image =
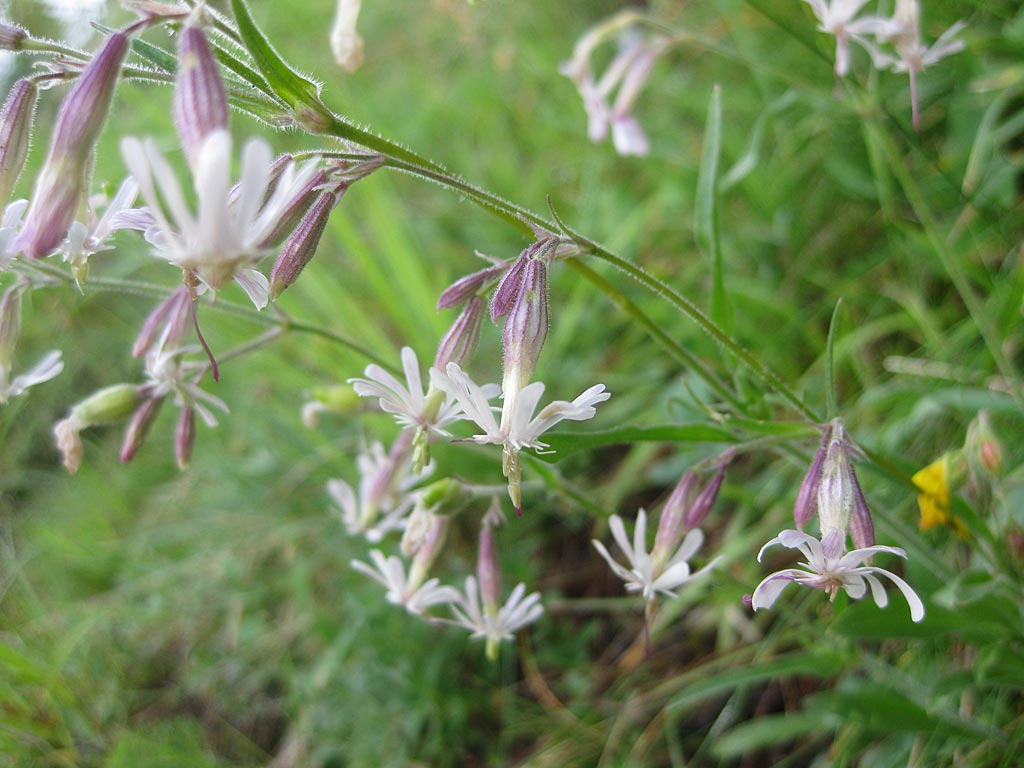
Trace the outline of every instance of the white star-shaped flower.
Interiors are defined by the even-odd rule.
[[[870,16],[859,19],[855,18],[868,0],[804,0],[810,5],[813,12],[819,21],[818,29],[836,37],[836,50],[835,73],[838,77],[845,76],[849,70],[849,52],[848,45],[851,40],[861,44],[875,58],[877,49],[866,39],[866,35],[877,33],[886,22],[878,17]]]
[[[646,531],[647,523],[645,510],[640,509],[636,519],[632,545],[628,538],[622,518],[616,515],[610,516],[609,523],[614,539],[627,560],[628,567],[614,560],[602,542],[593,539],[593,544],[615,575],[624,580],[628,592],[641,592],[646,602],[653,600],[658,593],[671,597],[677,597],[675,590],[706,573],[715,566],[720,558],[716,558],[699,570],[691,572],[689,561],[701,547],[704,537],[700,529],[692,529],[685,536],[676,551],[663,567],[658,567],[646,548]]]
[[[260,139],[250,139],[242,149],[241,178],[234,189],[231,183],[231,136],[226,130],[214,130],[205,139],[198,153],[193,178],[197,202],[197,212],[190,211],[174,172],[154,142],[127,137],[120,142],[122,155],[155,221],[146,233],[146,238],[156,249],[158,255],[195,277],[211,290],[220,290],[233,280],[244,289],[258,309],[266,306],[269,295],[269,284],[265,276],[252,267],[268,253],[260,246],[278,223],[287,206],[317,172],[316,161],[300,166],[289,163],[273,186],[271,168],[273,159],[269,145]]]
[[[798,568],[785,569],[769,575],[756,588],[752,597],[752,609],[770,608],[787,585],[794,582],[829,592],[832,600],[841,588],[853,599],[863,598],[869,589],[875,602],[881,609],[888,604],[887,594],[878,576],[884,576],[893,582],[908,602],[912,620],[919,623],[925,616],[924,604],[911,587],[903,579],[884,569],[862,564],[876,553],[890,553],[906,559],[906,553],[902,548],[878,545],[855,549],[836,557],[826,557],[821,542],[813,536],[797,530],[785,530],[765,544],[758,555],[759,562],[766,548],[778,544],[791,549],[798,549],[806,559]]]
[[[432,578],[411,590],[402,560],[396,556],[385,557],[379,550],[373,550],[369,553],[374,565],[355,560],[349,562],[352,568],[370,577],[386,588],[386,598],[390,603],[404,606],[408,612],[418,616],[434,605],[453,602],[460,599],[460,593],[452,587],[440,584],[439,578]]]
[[[516,631],[540,618],[544,611],[543,607],[540,603],[541,597],[538,591],[525,596],[526,589],[525,584],[519,583],[512,591],[504,605],[494,614],[488,613],[483,607],[476,578],[468,575],[465,582],[465,594],[457,594],[456,600],[450,602],[450,608],[455,619],[453,623],[470,631],[472,639],[486,639],[489,643],[512,639]]]
[[[202,351],[197,346],[186,346],[173,349],[165,349],[163,344],[159,344],[146,354],[145,367],[149,397],[158,398],[174,394],[176,405],[180,407],[191,406],[207,426],[216,427],[218,422],[210,407],[226,412],[230,410],[224,401],[202,389],[196,380],[206,369],[206,364],[182,361],[182,357],[186,354]]]

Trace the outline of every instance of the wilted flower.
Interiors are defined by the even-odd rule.
[[[361,452],[357,458],[357,467],[359,474],[358,495],[349,483],[339,479],[328,480],[327,490],[341,512],[341,519],[349,534],[361,534],[372,543],[379,542],[388,531],[400,529],[415,499],[407,493],[410,486],[421,478],[408,476],[408,462],[411,451],[410,433],[403,431],[387,453],[380,442],[373,443],[368,451]]]
[[[354,72],[362,65],[364,58],[364,44],[356,29],[359,14],[361,6],[361,0],[338,0],[334,22],[330,34],[330,44],[336,63],[347,72]]]
[[[674,591],[706,573],[713,568],[720,558],[716,558],[697,571],[691,571],[689,561],[701,547],[704,537],[702,531],[697,528],[691,529],[683,538],[676,551],[662,563],[657,562],[647,551],[646,536],[647,515],[642,507],[638,512],[634,529],[633,542],[629,541],[622,518],[617,515],[610,516],[609,523],[615,542],[625,556],[628,565],[624,566],[612,558],[603,543],[597,540],[591,541],[615,575],[624,580],[627,591],[641,593],[645,601],[652,601],[658,593],[671,597],[677,596]]]
[[[54,435],[57,446],[62,454],[64,465],[69,473],[74,474],[80,467],[84,452],[80,436],[81,431],[90,427],[114,422],[131,416],[143,397],[143,388],[132,384],[117,384],[99,390],[71,408],[69,415],[54,426]]]
[[[267,254],[260,244],[274,228],[288,203],[317,171],[316,161],[297,167],[290,162],[267,197],[272,161],[270,146],[260,139],[251,139],[243,149],[241,177],[235,194],[230,195],[231,136],[225,131],[216,129],[206,137],[198,153],[193,174],[198,208],[196,215],[190,211],[174,174],[161,152],[153,142],[127,138],[121,141],[122,155],[152,213],[156,223],[146,233],[147,240],[155,246],[157,254],[216,292],[233,280],[244,289],[257,308],[266,306],[269,296],[268,279],[252,267]]]
[[[887,594],[878,577],[883,576],[893,582],[907,600],[913,622],[920,622],[926,614],[923,603],[911,587],[902,579],[889,571],[863,564],[877,553],[890,553],[906,559],[906,552],[901,548],[878,545],[857,549],[834,556],[827,555],[822,542],[810,535],[797,530],[785,530],[764,545],[758,555],[758,562],[767,548],[776,544],[792,549],[798,549],[806,559],[798,568],[783,569],[766,577],[754,591],[751,604],[754,610],[771,607],[785,587],[794,582],[827,591],[833,601],[841,588],[853,599],[862,599],[870,588],[873,599],[879,607],[884,608],[888,601]]]

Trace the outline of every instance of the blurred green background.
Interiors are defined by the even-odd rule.
[[[0,409],[0,766],[185,766],[768,765],[1011,765],[1021,745],[1021,551],[1011,541],[1021,524],[1021,419],[1020,384],[997,370],[937,251],[922,210],[975,295],[1006,359],[1020,367],[1024,14],[1013,2],[928,3],[923,17],[928,40],[965,17],[967,49],[922,76],[922,131],[913,135],[906,76],[870,71],[860,51],[844,98],[833,96],[832,46],[802,2],[648,3],[650,15],[686,38],[659,61],[635,111],[653,144],[648,158],[619,158],[609,144],[592,145],[574,85],[556,71],[582,33],[622,5],[588,0],[548,3],[501,0],[366,3],[359,21],[368,56],[355,75],[335,68],[327,43],[332,3],[252,1],[253,15],[286,59],[323,82],[324,101],[342,114],[437,161],[478,185],[540,213],[551,203],[567,222],[708,308],[713,265],[695,244],[693,214],[709,98],[720,84],[723,115],[718,213],[732,333],[820,411],[824,409],[824,345],[836,300],[845,301],[836,355],[838,401],[856,439],[890,462],[860,472],[881,536],[909,550],[906,574],[930,607],[925,625],[911,627],[902,604],[829,606],[819,593],[787,593],[772,614],[755,617],[740,602],[766,573],[753,556],[786,522],[812,447],[807,441],[741,457],[708,524],[708,552],[726,556],[715,576],[662,607],[644,660],[642,607],[624,594],[589,545],[607,526],[571,497],[607,514],[654,508],[688,465],[721,449],[721,445],[636,443],[571,454],[499,537],[507,585],[522,579],[545,594],[547,615],[494,665],[460,630],[424,625],[384,602],[380,589],[347,566],[367,550],[333,518],[323,485],[330,477],[354,478],[354,456],[369,440],[390,438],[391,420],[375,414],[325,419],[316,430],[301,426],[298,408],[312,388],[358,376],[368,361],[331,340],[293,332],[266,350],[228,363],[215,392],[232,407],[217,429],[200,428],[193,465],[183,474],[173,464],[174,415],[167,408],[131,465],[118,464],[119,428],[86,432],[86,462],[76,477],[63,474],[49,433],[71,404],[104,385],[141,376],[129,348],[153,298],[71,288],[31,294],[17,359],[24,365],[56,345],[65,351],[65,373]],[[473,250],[509,259],[527,244],[518,233],[452,193],[410,177],[380,172],[352,187],[333,217],[315,261],[279,304],[290,316],[359,342],[394,363],[403,344],[429,359],[452,316],[433,307],[440,290],[482,264]],[[614,394],[593,427],[708,423],[711,394],[599,291],[566,268],[552,275],[552,330],[537,372],[553,398],[570,398],[598,380]],[[966,424],[983,408],[992,412],[1005,450],[1004,473],[992,500],[959,502],[1004,536],[994,566],[946,529],[919,533],[909,474],[962,443]],[[706,361],[739,393],[748,419],[780,424],[796,418],[757,379],[666,305],[602,264],[593,264],[681,344]],[[117,185],[125,173],[116,145],[122,135],[152,135],[173,154],[169,88],[128,81],[119,91],[97,155],[96,185]],[[4,16],[37,34],[95,48],[85,17],[63,17],[58,4],[28,1],[3,3]],[[125,236],[118,251],[93,258],[93,274],[174,284],[175,276]],[[203,307],[204,332],[213,349],[226,350],[267,328],[248,314]],[[440,468],[487,484],[500,480],[491,454],[440,445]],[[450,582],[472,571],[474,528],[454,531],[442,568]],[[235,138],[263,134],[281,151],[325,145],[294,132],[275,133],[236,112]],[[42,95],[30,167],[39,167],[62,89]],[[501,336],[487,326],[474,365],[497,381]],[[131,17],[115,4],[96,3],[97,18],[114,27]],[[5,80],[26,72],[31,60],[6,58]],[[173,37],[157,29],[146,40],[172,49]],[[245,301],[228,290],[222,304]]]

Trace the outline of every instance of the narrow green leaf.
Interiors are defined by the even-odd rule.
[[[282,59],[255,23],[244,0],[232,0],[231,4],[240,35],[257,68],[275,93],[295,111],[297,120],[308,129],[323,128],[333,122],[333,118],[319,99],[319,89],[316,83],[298,74]]]
[[[720,86],[714,85],[707,116],[695,204],[695,231],[699,247],[712,262],[713,278],[710,315],[713,321],[731,333],[731,326],[720,247],[716,200],[717,194],[716,190],[721,143],[721,97]]]
[[[721,758],[734,758],[748,755],[754,751],[781,744],[810,735],[821,738],[829,735],[831,727],[827,717],[818,711],[784,714],[763,716],[737,725],[715,739],[712,750]]]
[[[838,325],[839,313],[842,303],[841,296],[837,301],[831,318],[827,340],[826,349],[826,409],[827,418],[831,420],[838,415],[835,393],[834,350],[836,331]]]
[[[551,456],[554,459],[576,451],[610,445],[639,442],[734,442],[735,438],[726,430],[708,425],[697,424],[692,425],[640,428],[631,427],[607,431],[580,433],[562,433],[554,434],[544,437],[551,449],[558,456]]]

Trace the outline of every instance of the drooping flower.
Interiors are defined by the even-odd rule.
[[[375,580],[386,589],[386,599],[392,604],[404,606],[409,613],[419,615],[432,606],[452,602],[459,599],[459,592],[452,587],[440,584],[440,580],[435,577],[418,584],[406,576],[404,564],[398,556],[385,557],[380,550],[371,550],[370,555],[373,566],[355,559],[350,562],[351,567]]]
[[[906,553],[902,548],[878,545],[856,549],[838,556],[827,556],[821,541],[806,533],[794,530],[783,530],[778,536],[767,542],[758,554],[759,562],[768,547],[778,544],[791,549],[798,549],[805,558],[800,567],[781,570],[766,577],[754,591],[751,604],[754,610],[771,607],[785,588],[792,582],[827,591],[833,601],[841,588],[853,599],[863,598],[869,589],[876,604],[881,608],[886,607],[889,598],[878,576],[883,576],[893,582],[907,600],[913,622],[919,622],[924,618],[925,608],[917,594],[902,578],[882,568],[863,564],[874,555],[880,553],[890,553],[906,559]]]
[[[268,196],[273,161],[269,144],[259,139],[252,139],[243,147],[241,178],[233,191],[230,178],[231,138],[225,130],[214,130],[204,139],[195,163],[194,180],[198,208],[194,214],[188,207],[177,179],[162,153],[150,139],[144,142],[130,137],[121,141],[122,156],[156,222],[146,233],[146,239],[156,248],[156,255],[181,268],[187,276],[216,292],[233,280],[244,289],[257,308],[266,306],[269,296],[269,281],[253,266],[268,254],[260,245],[272,231],[291,200],[317,171],[316,160],[299,166],[289,162]]]
[[[449,602],[455,624],[469,630],[473,639],[485,639],[490,647],[505,640],[512,640],[516,631],[540,618],[544,612],[540,593],[536,592],[526,595],[526,587],[524,583],[517,584],[502,607],[495,612],[486,610],[481,600],[481,595],[475,576],[468,576],[465,581],[465,593],[456,593],[456,598]]]
[[[403,431],[388,453],[378,441],[357,456],[357,467],[360,477],[357,493],[345,480],[333,479],[327,482],[327,491],[340,510],[340,518],[349,534],[364,536],[371,543],[378,543],[388,531],[401,529],[406,516],[415,501],[407,492],[411,482],[418,482],[421,478],[408,476],[411,443],[409,432]]]
[[[617,515],[611,515],[609,522],[613,537],[626,559],[627,565],[622,565],[612,557],[602,542],[593,539],[592,543],[614,573],[625,582],[627,591],[641,593],[645,601],[652,601],[658,593],[671,597],[677,597],[675,590],[707,573],[719,561],[717,557],[697,571],[691,571],[689,561],[701,547],[704,537],[699,527],[688,531],[674,553],[662,563],[657,561],[648,553],[646,541],[647,518],[645,509],[639,509],[635,525],[632,544],[628,538],[622,518]]]
[[[547,405],[534,417],[534,413],[546,387],[539,380],[520,389],[516,398],[506,400],[500,425],[489,402],[491,396],[489,387],[480,387],[455,363],[449,363],[444,373],[436,369],[431,369],[431,379],[436,386],[457,401],[467,418],[477,424],[484,432],[470,438],[477,443],[501,445],[503,449],[503,474],[508,478],[510,496],[517,510],[521,510],[521,466],[518,453],[525,448],[540,450],[548,446],[540,440],[542,434],[563,420],[588,420],[596,415],[596,405],[611,397],[602,384],[597,384],[586,390],[573,401],[553,401]]]

